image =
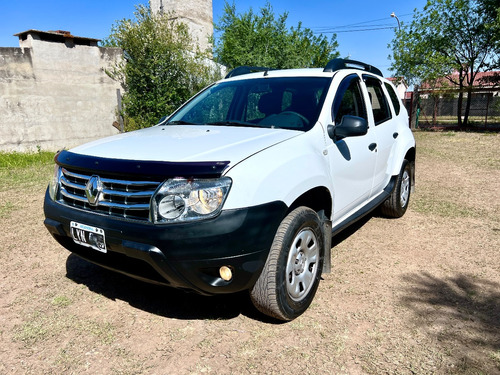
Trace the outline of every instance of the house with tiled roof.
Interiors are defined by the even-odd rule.
[[[478,72],[472,84],[472,91],[475,93],[493,93],[493,96],[500,96],[500,71],[489,71],[487,72]],[[431,92],[435,91],[444,92],[458,92],[459,86],[452,82],[459,82],[459,72],[454,72],[449,78],[443,77],[438,79],[434,82],[425,82],[420,85],[419,90],[422,92]],[[466,90],[468,85],[467,78],[464,78],[464,90]]]
[[[438,79],[433,82],[425,82],[418,87],[419,94],[418,105],[420,109],[420,121],[425,123],[434,125],[439,124],[456,123],[456,117],[460,111],[464,119],[468,110],[468,119],[469,125],[478,126],[500,126],[500,71],[477,72],[471,88],[467,82],[470,77],[463,78],[462,99],[461,106],[459,97],[460,91],[459,85],[454,84],[459,82],[460,77],[458,72],[453,73],[450,77],[443,77]],[[467,108],[467,102],[471,105]],[[468,98],[469,93],[472,95]]]

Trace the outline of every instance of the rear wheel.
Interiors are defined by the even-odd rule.
[[[402,217],[406,211],[409,203],[412,182],[411,179],[411,169],[408,161],[404,160],[400,173],[397,178],[396,185],[391,195],[381,206],[381,211],[384,216],[395,218]]]
[[[265,314],[281,320],[291,320],[302,314],[310,305],[318,287],[323,265],[324,251],[324,240],[321,222],[316,212],[306,207],[299,207],[290,213],[281,223],[276,234],[267,260],[261,275],[250,292],[251,299],[256,308]]]

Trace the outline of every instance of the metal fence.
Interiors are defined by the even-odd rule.
[[[420,91],[417,96],[414,93],[412,106],[417,105],[415,114],[418,119],[416,126],[424,128],[427,127],[442,127],[457,126],[458,106],[458,96],[455,94],[438,95],[431,93]],[[486,93],[473,93],[472,95],[468,123],[468,127],[488,129],[496,130],[500,129],[500,98],[498,92],[492,92]],[[464,115],[467,98],[465,95],[462,104],[462,119]]]

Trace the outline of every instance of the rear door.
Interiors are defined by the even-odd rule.
[[[374,132],[376,139],[376,147],[377,159],[373,181],[373,186],[370,195],[373,196],[378,195],[386,186],[389,182],[391,177],[390,159],[394,149],[398,135],[397,130],[397,118],[391,110],[387,93],[381,80],[373,76],[367,75],[363,75],[364,81],[371,103],[372,112],[369,116],[373,116]]]

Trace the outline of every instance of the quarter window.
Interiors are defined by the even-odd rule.
[[[372,107],[375,124],[376,126],[392,118],[387,99],[383,91],[381,83],[378,79],[371,77],[364,76],[367,89],[370,99]]]
[[[387,91],[388,92],[394,108],[396,115],[399,115],[401,106],[399,98],[391,85],[387,83],[384,83]]]

